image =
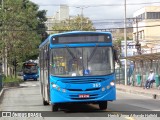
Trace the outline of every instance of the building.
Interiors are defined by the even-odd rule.
[[[135,44],[133,41],[134,40],[127,40],[127,56],[134,56],[137,51]],[[123,41],[125,40],[121,41],[121,57],[125,57],[125,41]]]
[[[59,7],[59,9],[55,12],[53,16],[49,16],[47,17],[47,21],[45,23],[48,29],[48,31],[47,31],[49,34],[52,33],[52,28],[55,23],[59,23],[64,20],[69,19],[69,7],[67,5],[63,4],[62,3]]]
[[[145,7],[140,9],[136,11],[133,15],[134,19],[135,18],[133,26],[133,40],[138,41],[141,43],[142,50],[147,53],[149,53],[158,52],[160,47],[158,44],[160,43],[160,6],[147,6]]]
[[[47,16],[47,21],[45,23],[46,26],[48,31],[47,32],[48,34],[52,32],[51,29],[52,31],[52,27],[55,22],[55,18],[50,16]]]

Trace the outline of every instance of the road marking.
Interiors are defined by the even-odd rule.
[[[20,86],[24,86],[22,87],[27,86],[29,85],[24,84],[20,84]]]
[[[30,85],[32,84],[20,84],[21,87],[24,87],[29,86],[27,87],[31,86],[33,87],[38,86],[36,84]]]

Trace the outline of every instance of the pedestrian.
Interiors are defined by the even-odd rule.
[[[150,70],[150,73],[147,80],[146,79],[145,88],[149,89],[147,88],[151,88],[150,87],[153,82],[155,82],[155,75],[153,71],[154,70]]]

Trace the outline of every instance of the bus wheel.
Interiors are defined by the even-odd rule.
[[[49,105],[49,102],[48,102],[43,99],[43,105]]]
[[[24,79],[25,82],[27,79]]]
[[[105,102],[100,102],[99,105],[100,110],[104,110],[107,109],[108,103],[107,101],[103,101]]]
[[[58,104],[52,104],[52,112],[54,112],[58,111]]]
[[[37,79],[33,79],[36,81],[37,81]]]

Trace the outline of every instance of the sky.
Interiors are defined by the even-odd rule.
[[[60,4],[65,4],[69,6],[69,15],[72,16],[81,15],[82,7],[83,7],[83,15],[84,17],[88,17],[93,23],[95,28],[98,29],[104,29],[119,28],[123,28],[124,26],[124,22],[125,14],[124,16],[125,10],[125,0],[29,0],[39,5],[39,9],[42,10],[47,10],[47,16],[54,16],[57,11],[58,11]],[[160,6],[160,0],[126,0],[126,18],[133,18],[133,13],[138,10],[144,7],[145,6]],[[131,27],[132,24],[130,23],[133,21],[127,21],[127,26],[130,27]],[[77,7],[81,7],[81,8],[77,8]]]
[[[39,5],[39,9],[42,10],[47,10],[47,16],[53,16],[58,10],[58,6],[61,4],[67,4],[69,7],[71,17],[72,16],[76,15],[81,14],[81,8],[76,8],[76,6],[82,6],[84,7],[83,11],[83,15],[86,17],[88,17],[92,20],[96,20],[111,19],[124,19],[124,4],[125,0],[29,0]],[[156,6],[160,6],[160,0],[126,0],[126,17],[129,18],[133,17],[133,12],[134,12],[145,6],[149,6],[153,5]]]

